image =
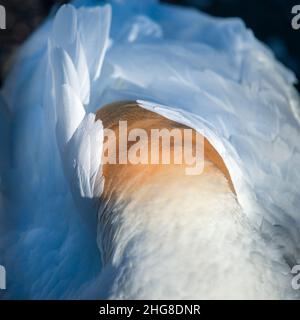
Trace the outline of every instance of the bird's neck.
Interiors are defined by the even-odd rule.
[[[250,298],[256,295],[268,298],[268,293],[276,297],[276,289],[271,293],[259,292],[258,270],[251,264],[252,239],[249,231],[243,220],[240,208],[225,178],[219,171],[212,168],[198,178],[179,175],[174,172],[170,175],[165,169],[159,176],[153,176],[134,190],[129,185],[130,195],[126,188],[118,195],[112,192],[111,198],[106,200],[99,214],[98,239],[106,269],[110,270],[113,284],[110,289],[110,298],[212,298]],[[135,177],[134,185],[138,185],[136,181],[144,177]]]

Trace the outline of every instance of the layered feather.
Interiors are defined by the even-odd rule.
[[[300,260],[300,219],[299,212],[300,169],[299,165],[300,111],[299,97],[293,86],[296,80],[294,75],[276,60],[270,50],[258,41],[239,19],[216,19],[196,11],[147,1],[144,6],[138,1],[111,1],[111,7],[91,7],[92,1],[75,1],[75,7],[65,6],[39,29],[21,49],[1,94],[12,118],[13,142],[11,148],[12,159],[9,168],[4,168],[10,178],[5,180],[5,189],[10,202],[1,213],[3,222],[0,236],[2,263],[7,267],[10,287],[5,297],[24,298],[51,298],[97,297],[103,283],[99,283],[100,265],[95,244],[95,235],[85,231],[76,213],[76,207],[70,191],[80,200],[100,196],[103,185],[99,155],[102,151],[102,124],[94,121],[92,112],[106,103],[124,99],[138,100],[141,106],[202,131],[222,156],[230,172],[241,205],[249,223],[267,242],[265,254],[269,255],[275,246],[281,253],[268,267],[282,278],[286,289],[281,292],[281,297],[298,297],[290,286],[290,268]],[[112,9],[111,41],[108,36]]]

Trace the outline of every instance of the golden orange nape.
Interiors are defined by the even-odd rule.
[[[168,183],[162,177],[168,175],[170,179],[179,179],[178,184],[181,180],[188,180],[191,184],[202,178],[200,174],[214,171],[224,176],[231,191],[235,193],[234,187],[228,170],[222,158],[208,140],[194,130],[186,126],[168,119],[160,115],[145,109],[136,102],[125,101],[107,105],[99,110],[96,115],[96,119],[100,119],[103,124],[105,141],[104,139],[103,160],[103,174],[105,178],[105,187],[103,197],[107,196],[111,191],[119,188],[123,190],[130,186],[133,190],[138,185],[143,185],[150,182],[154,179],[163,183]],[[139,148],[132,151],[141,153],[145,151],[145,157],[140,156],[134,164],[129,154],[136,141],[129,141],[125,135],[136,130],[142,130],[147,134],[138,137],[138,142]],[[195,155],[193,158],[196,162],[199,157],[197,153],[200,149],[202,165],[200,171],[189,174],[188,168],[192,165],[184,155],[191,154]],[[167,133],[168,143],[163,143],[163,134],[158,137],[162,139],[155,139],[153,132]],[[176,141],[175,133],[179,133],[181,139]],[[168,154],[168,159],[164,163],[164,153]],[[121,133],[122,125],[126,127],[126,131]],[[180,152],[179,161],[175,162]],[[158,161],[153,162],[153,158],[157,159]],[[125,160],[123,155],[125,148]],[[188,130],[191,134],[187,135]],[[198,146],[201,145],[202,149]]]

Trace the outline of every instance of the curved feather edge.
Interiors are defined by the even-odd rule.
[[[70,184],[72,191],[84,198],[91,198],[98,197],[102,192],[104,184],[104,178],[102,177],[101,158],[103,146],[103,128],[101,120],[95,121],[95,114],[87,114],[85,108],[89,104],[91,84],[100,76],[103,60],[108,44],[108,37],[111,20],[111,10],[109,5],[94,9],[81,8],[76,10],[72,5],[65,5],[58,11],[54,20],[52,34],[49,43],[49,56],[53,79],[52,88],[54,95],[54,107],[56,115],[56,137],[66,177]],[[86,24],[86,21],[97,21],[97,26]],[[95,49],[99,54],[95,55]]]

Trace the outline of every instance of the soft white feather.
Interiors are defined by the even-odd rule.
[[[68,5],[62,7],[57,14],[53,24],[53,28],[51,46],[51,62],[53,73],[54,92],[57,118],[57,139],[61,149],[62,160],[69,179],[71,179],[71,185],[78,186],[79,194],[83,197],[92,198],[96,196],[94,192],[101,192],[101,187],[95,188],[95,181],[98,173],[101,168],[102,140],[103,138],[101,122],[96,123],[93,115],[86,115],[84,105],[87,105],[90,99],[90,79],[94,80],[99,76],[102,62],[105,53],[108,36],[108,31],[110,20],[110,11],[108,6],[93,12],[80,10],[80,17],[72,5]],[[88,38],[96,40],[92,33],[91,37],[82,34],[82,30],[87,33],[92,30],[92,26],[88,25],[84,27],[80,27],[80,22],[89,13],[93,16],[96,14],[100,19],[102,27],[97,33],[100,40],[96,41],[96,47],[101,51],[96,54],[97,60],[93,59],[87,63],[91,48],[85,42],[81,43],[82,39]],[[96,69],[96,73],[90,74],[89,68]]]
[[[75,188],[75,194],[85,197],[100,195],[103,185],[98,155],[101,151],[101,124],[85,113],[85,109],[93,111],[106,103],[124,99],[144,100],[154,102],[146,106],[167,117],[205,131],[206,135],[223,157],[230,171],[249,229],[234,221],[229,210],[215,230],[229,236],[231,230],[244,232],[244,242],[239,242],[239,237],[235,238],[227,248],[230,254],[243,257],[250,265],[243,271],[254,276],[255,282],[259,273],[253,273],[257,259],[251,259],[257,251],[268,260],[267,269],[275,278],[267,276],[270,285],[257,295],[266,297],[271,287],[276,287],[272,294],[280,293],[281,297],[297,297],[297,292],[291,292],[289,269],[299,261],[300,249],[299,215],[300,163],[299,97],[292,85],[295,80],[294,75],[277,61],[269,50],[257,40],[239,19],[216,19],[190,9],[184,9],[149,1],[143,6],[140,1],[111,1],[113,14],[110,47],[108,51],[111,7],[87,7],[89,0],[75,1],[80,8],[64,7],[58,12],[55,22],[51,19],[38,30],[21,49],[3,90],[3,96],[14,123],[12,138],[12,165],[7,170],[8,179],[4,179],[11,200],[3,219],[6,233],[1,233],[0,243],[11,286],[6,297],[21,298],[56,298],[97,297],[100,290],[105,291],[105,281],[111,285],[115,269],[110,266],[104,269],[99,283],[99,265],[94,234],[85,231],[76,213],[76,207],[69,190]],[[172,241],[177,241],[179,219],[172,226],[165,250],[159,251],[159,236],[149,239],[134,239],[134,249],[126,252],[137,254],[133,264],[144,259],[143,252],[153,253],[136,269],[127,268],[129,278],[114,288],[113,297],[138,297],[152,295],[153,282],[149,282],[139,296],[138,284],[151,278],[157,283],[172,276],[164,273],[175,261],[171,259],[161,266],[157,262],[170,255]],[[137,206],[129,211],[128,220],[119,223],[125,240],[117,242],[121,248],[132,234],[136,212],[145,208]],[[233,267],[227,255],[216,255],[212,261],[208,250],[204,261],[211,261],[220,266],[219,277]],[[194,232],[201,244],[199,216],[191,209],[190,220],[180,221],[191,226],[185,230]],[[181,269],[186,261],[182,258],[174,275],[185,274],[178,290],[193,282],[192,289],[196,291],[192,274]],[[125,261],[126,255],[117,254],[118,266],[130,267],[130,260]],[[195,276],[212,275],[210,265],[206,264]],[[172,208],[170,203],[169,211],[162,225],[167,226],[173,210],[178,210],[182,203]],[[184,253],[191,237],[177,243]],[[194,250],[193,263],[200,266],[202,257]],[[162,217],[158,203],[155,208],[158,213],[151,222],[159,222]],[[105,233],[99,230],[98,241],[109,244],[109,237],[101,239]],[[167,293],[158,291],[163,287],[155,286],[156,297],[166,297]],[[253,246],[247,245],[247,235],[254,235]],[[216,293],[208,288],[204,296],[209,297]],[[196,196],[187,199],[186,207],[195,200]],[[243,278],[236,271],[233,281]],[[248,297],[256,296],[256,291],[251,289]],[[172,295],[180,294],[173,285]],[[56,135],[56,122],[62,133]],[[274,253],[274,246],[280,249],[278,255]],[[93,95],[93,106],[87,104]],[[147,228],[145,221],[136,220]],[[145,212],[153,212],[150,205]],[[59,153],[56,138],[61,146]],[[155,263],[155,275],[151,264]],[[67,178],[65,182],[62,166]],[[204,233],[202,240],[210,234]],[[163,236],[165,230],[159,230]]]

